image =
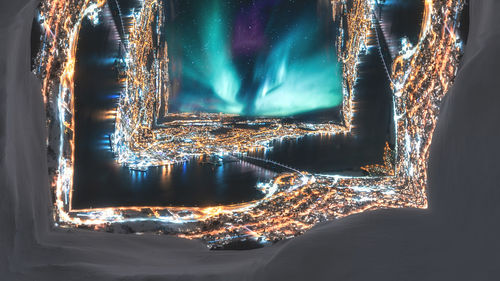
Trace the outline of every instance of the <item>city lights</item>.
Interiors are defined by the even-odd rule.
[[[55,0],[43,0],[41,6],[39,20],[44,30],[41,49],[36,61],[39,67],[35,70],[42,79],[42,92],[48,113],[49,143],[55,148],[57,156],[57,169],[53,174],[54,223],[61,227],[75,227],[111,231],[115,226],[149,220],[157,225],[152,232],[172,234],[191,239],[202,239],[215,249],[237,239],[251,239],[264,243],[276,241],[300,235],[317,223],[371,210],[386,208],[426,208],[427,163],[431,141],[442,99],[450,87],[457,70],[462,44],[457,32],[458,18],[463,5],[463,0],[426,0],[419,41],[413,45],[406,39],[402,40],[403,46],[388,72],[393,93],[396,139],[394,148],[386,146],[382,165],[369,165],[362,167],[370,176],[349,176],[317,174],[286,167],[287,171],[280,174],[269,183],[259,183],[258,188],[265,193],[265,198],[240,204],[205,207],[173,207],[142,206],[93,209],[73,209],[71,204],[73,184],[74,154],[74,86],[75,60],[82,20],[88,17],[94,25],[99,23],[99,14],[106,0],[86,0],[75,1]],[[132,16],[131,24],[125,27],[126,39],[122,44],[126,46],[125,57],[120,69],[124,90],[121,94],[116,112],[106,113],[116,120],[112,143],[113,150],[119,163],[135,170],[144,171],[153,166],[169,166],[194,156],[211,155],[229,155],[244,159],[249,151],[269,149],[275,140],[294,139],[317,134],[354,134],[356,115],[356,95],[355,90],[361,54],[371,48],[380,48],[377,28],[376,1],[362,0],[332,0],[333,20],[340,20],[336,47],[343,78],[342,121],[310,124],[282,122],[281,118],[257,118],[250,121],[233,114],[211,113],[169,113],[168,108],[169,91],[168,42],[159,44],[164,15],[161,0],[145,0]],[[252,126],[259,125],[257,129],[244,129],[233,124]],[[212,133],[220,128],[229,128],[218,133]],[[166,115],[169,121],[158,122]]]

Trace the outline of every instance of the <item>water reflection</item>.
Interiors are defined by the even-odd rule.
[[[104,20],[104,24],[94,27],[85,21],[82,27],[77,57],[75,94],[76,122],[75,165],[73,207],[80,208],[114,206],[149,205],[205,206],[217,204],[229,204],[261,198],[265,195],[256,188],[258,182],[271,179],[278,172],[270,168],[232,158],[216,159],[208,157],[197,157],[183,163],[161,167],[148,168],[147,172],[130,170],[117,164],[109,145],[109,136],[114,130],[114,121],[117,101],[121,88],[117,82],[117,74],[110,65],[109,58],[114,56],[118,51],[117,43],[113,41],[117,36],[115,28]],[[392,97],[383,64],[376,49],[371,48],[359,68],[360,77],[356,86],[357,113],[355,121],[356,129],[353,135],[321,135],[307,136],[303,138],[273,143],[273,149],[252,151],[249,155],[273,160],[300,170],[322,173],[345,172],[356,174],[360,173],[359,167],[368,164],[381,163],[385,142],[393,140]],[[391,21],[398,22],[389,16],[391,9],[389,5],[381,13],[385,20],[384,32],[390,31]],[[418,33],[418,29],[413,29],[404,35],[412,38]],[[324,111],[325,116],[333,119],[332,111]],[[297,117],[309,119],[309,114]],[[414,13],[419,14],[419,10],[415,8]]]
[[[156,205],[161,206],[172,205],[201,206],[237,203],[261,198],[265,195],[255,188],[258,182],[271,179],[275,173],[241,161],[221,160],[219,164],[203,163],[203,158],[194,158],[186,162],[168,166],[150,168],[146,172],[130,170],[117,164],[110,149],[109,135],[113,133],[117,101],[121,87],[117,82],[117,74],[109,64],[107,58],[117,53],[117,44],[112,40],[114,31],[112,25],[104,24],[95,27],[84,21],[81,32],[76,69],[75,102],[76,113],[75,117],[76,127],[74,188],[73,208],[142,205]]]

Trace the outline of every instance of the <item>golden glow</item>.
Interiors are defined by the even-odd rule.
[[[74,73],[76,49],[82,19],[104,5],[104,0],[69,1],[63,0],[45,0],[41,8],[42,24],[47,35],[38,59],[43,80],[42,93],[48,109],[57,109],[61,121],[58,171],[54,182],[55,202],[55,221],[62,227],[88,226],[97,229],[117,223],[128,223],[143,219],[155,220],[160,224],[192,222],[196,226],[171,232],[184,238],[201,238],[214,244],[222,244],[234,237],[250,237],[264,241],[273,241],[301,234],[318,222],[334,219],[369,210],[407,207],[426,208],[427,159],[440,104],[455,75],[461,50],[456,32],[457,16],[464,2],[460,0],[425,1],[425,8],[419,42],[394,60],[391,77],[395,103],[396,145],[392,151],[387,145],[383,165],[363,167],[375,176],[367,177],[347,177],[311,174],[301,171],[279,175],[269,187],[268,195],[264,199],[235,205],[200,208],[174,207],[134,207],[73,210],[71,206],[74,152],[73,126],[74,122]],[[347,26],[341,26],[341,30],[350,34],[347,41],[341,32],[337,41],[338,53],[342,63],[344,79],[343,125],[321,124],[311,131],[298,124],[283,125],[272,119],[260,120],[268,125],[259,130],[234,129],[227,133],[214,136],[208,132],[233,116],[214,114],[178,114],[174,125],[200,123],[204,126],[171,126],[152,131],[154,101],[161,97],[168,98],[168,90],[164,83],[168,80],[168,61],[160,59],[168,54],[166,46],[159,53],[164,55],[155,58],[158,64],[150,73],[140,68],[145,65],[146,55],[152,48],[151,29],[143,28],[154,16],[161,15],[161,1],[145,0],[130,30],[129,55],[130,63],[126,77],[127,90],[117,111],[106,113],[106,117],[116,115],[118,138],[114,144],[121,143],[124,151],[117,161],[130,165],[131,157],[142,153],[154,155],[155,151],[174,151],[172,155],[142,159],[148,165],[166,166],[162,173],[170,173],[170,163],[182,160],[184,156],[215,153],[213,146],[227,153],[244,153],[250,150],[267,148],[269,140],[277,138],[297,138],[309,134],[350,134],[354,126],[354,94],[360,50],[373,42],[373,1],[353,0],[349,12],[344,1],[332,1],[334,14],[347,16]],[[180,143],[163,141],[170,138],[184,139],[189,135],[192,141]],[[141,94],[146,98],[142,104],[136,102]],[[55,69],[57,65],[62,65],[61,69]]]

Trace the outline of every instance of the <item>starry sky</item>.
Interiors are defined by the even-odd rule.
[[[293,0],[169,0],[166,5],[167,15],[165,29],[170,61],[171,96],[169,106],[171,112],[219,112],[253,116],[288,116],[338,106],[342,99],[341,70],[336,58],[335,47],[336,28],[332,18],[332,10],[328,1],[308,0],[297,1]]]

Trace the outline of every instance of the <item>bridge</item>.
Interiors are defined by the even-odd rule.
[[[294,168],[282,163],[268,159],[250,156],[245,154],[231,154],[231,156],[235,157],[235,158],[249,162],[255,161],[262,162],[268,165],[280,167],[281,168],[288,171],[300,174],[301,176],[305,176],[302,172]]]
[[[127,47],[126,38],[127,38],[125,30],[125,24],[123,20],[124,16],[122,12],[121,8],[118,2],[118,0],[108,0],[107,5],[112,16],[113,21],[120,38],[119,47],[119,55],[118,55],[123,61],[123,54],[127,52]]]
[[[381,6],[380,1],[375,1],[375,8],[372,14],[372,20],[374,24],[375,28],[375,35],[377,43],[377,49],[380,57],[383,63],[386,74],[390,82],[392,83],[392,65],[394,58],[395,60],[395,55],[391,55],[389,45],[387,41],[383,32],[382,27],[383,20],[381,16]]]

